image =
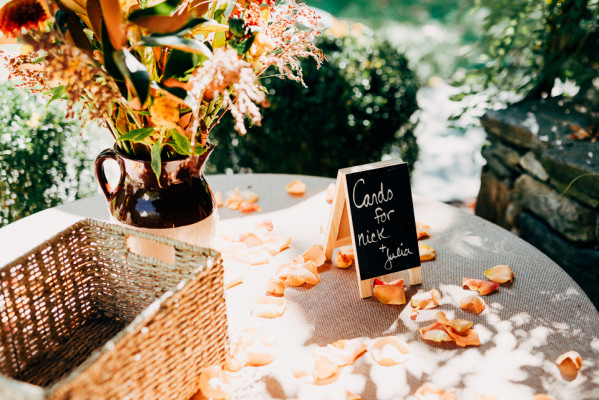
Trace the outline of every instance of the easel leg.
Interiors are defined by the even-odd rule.
[[[361,298],[365,298],[370,297],[373,295],[372,284],[373,279],[365,279],[367,280],[363,280],[359,281],[359,290]]]
[[[422,284],[422,280],[421,267],[416,267],[408,270],[409,274],[410,283],[411,285],[415,285]]]

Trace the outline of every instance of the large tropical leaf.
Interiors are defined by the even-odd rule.
[[[173,49],[169,55],[165,65],[163,79],[165,80],[171,77],[181,78],[187,76],[189,72],[195,68],[199,62],[200,56],[196,54]]]
[[[136,20],[143,17],[158,16],[171,16],[178,6],[179,6],[180,0],[166,0],[152,7],[134,10],[129,16],[128,19],[132,22],[136,22]]]
[[[150,77],[147,68],[127,49],[123,49],[116,52],[113,55],[114,60],[119,70],[126,80],[131,83],[140,102],[143,106],[147,98],[150,86]]]
[[[102,24],[102,16],[100,6],[98,0],[87,0],[86,6],[87,14],[91,27],[97,37],[101,42],[102,38],[101,30]]]
[[[166,144],[170,145],[178,154],[185,155],[190,155],[192,151],[190,143],[188,139],[180,133],[174,129],[170,131],[170,135],[171,141]]]
[[[208,46],[202,42],[198,40],[173,36],[159,36],[149,35],[151,36],[142,37],[141,44],[148,47],[162,46],[193,53],[202,54],[210,58],[212,57],[212,52]]]
[[[104,24],[108,32],[109,38],[114,49],[119,50],[125,46],[126,42],[126,37],[124,25],[122,21],[121,8],[119,0],[99,0]]]

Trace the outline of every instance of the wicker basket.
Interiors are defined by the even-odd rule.
[[[198,375],[204,366],[223,362],[227,351],[228,335],[223,284],[223,266],[219,253],[161,237],[136,232],[129,229],[92,220],[84,220],[72,226],[0,270],[0,400],[50,399],[161,399],[188,399],[197,391]],[[133,238],[152,242],[170,252],[170,261],[144,257],[129,251],[127,242]]]

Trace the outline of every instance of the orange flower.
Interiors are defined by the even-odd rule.
[[[40,29],[49,16],[45,8],[39,0],[12,0],[3,6],[0,10],[0,31],[8,37],[14,37],[21,33],[22,28],[29,29],[35,28]]]

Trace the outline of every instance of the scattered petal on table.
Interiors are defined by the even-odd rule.
[[[476,400],[498,400],[498,398],[494,395],[477,394],[476,396]]]
[[[334,377],[338,376],[340,371],[340,367],[335,363],[330,360],[327,357],[321,356],[320,357],[316,357],[314,365],[314,379],[315,383],[320,382],[325,382],[329,380]]]
[[[477,333],[473,329],[469,329],[462,333],[456,331],[453,327],[447,326],[445,330],[449,335],[455,342],[459,347],[464,347],[469,345],[476,346],[480,345],[480,340]]]
[[[545,394],[537,394],[530,400],[556,400],[556,398],[552,396]]]
[[[254,300],[254,304],[252,310],[252,315],[259,317],[266,318],[276,318],[281,316],[284,314],[286,307],[286,301],[284,298],[280,298],[271,296],[260,296]]]
[[[327,186],[326,193],[326,201],[331,204],[334,198],[336,186],[335,183],[331,183]]]
[[[462,319],[457,319],[449,320],[444,312],[440,311],[436,314],[436,320],[440,323],[448,327],[452,327],[455,331],[462,334],[472,327],[474,323],[470,321]]]
[[[348,391],[346,391],[346,400],[361,400],[362,398],[361,396]]]
[[[373,284],[373,293],[376,298],[384,304],[399,305],[406,303],[405,294],[405,287],[403,279],[398,279],[391,282],[384,282],[378,279],[374,279]]]
[[[263,244],[271,238],[271,232],[265,229],[252,230],[254,231],[245,232],[239,235],[239,241],[243,243],[248,247],[259,246]]]
[[[234,372],[245,366],[252,366],[256,367],[266,365],[272,362],[275,358],[274,347],[276,340],[264,330],[255,328],[245,328],[231,345],[231,353],[225,365],[225,369]]]
[[[264,229],[268,231],[272,231],[274,226],[273,225],[272,221],[268,219],[264,219],[257,225],[254,228],[255,231],[259,230]]]
[[[258,204],[254,203],[250,203],[246,201],[241,201],[238,206],[239,211],[243,213],[250,213],[260,211],[262,211],[261,207]]]
[[[214,193],[214,199],[217,207],[219,207],[219,208],[223,206],[223,200],[222,195],[220,191],[218,191]]]
[[[494,282],[499,283],[504,283],[510,281],[510,282],[514,279],[514,274],[511,269],[509,265],[498,265],[489,269],[484,272],[486,278]]]
[[[336,381],[341,371],[341,367],[338,366],[333,362],[324,356],[312,355],[311,356],[303,357],[295,362],[293,368],[292,373],[295,378],[305,383],[316,385],[324,385],[332,383]]]
[[[287,237],[273,236],[262,244],[263,248],[267,251],[273,256],[278,254],[289,247],[291,243],[291,237]]]
[[[281,265],[277,271],[276,276],[290,286],[299,286],[305,283],[315,285],[320,282],[320,277],[317,270],[316,264],[312,261],[302,262],[300,259],[292,262]]]
[[[420,261],[426,261],[433,260],[436,256],[436,252],[431,246],[427,244],[419,243],[418,245],[419,247]]]
[[[383,366],[391,366],[403,363],[408,360],[410,353],[409,346],[405,342],[394,336],[387,336],[377,340],[372,346],[371,353],[374,360],[379,364]]]
[[[296,180],[287,185],[286,188],[287,192],[292,195],[300,196],[305,194],[306,189],[306,185],[300,180]]]
[[[227,280],[226,278],[225,281],[224,286],[225,290],[228,290],[243,283],[244,281],[244,276],[240,275],[242,276],[236,276]]]
[[[422,239],[427,238],[431,235],[429,233],[430,227],[430,226],[422,224],[423,223],[416,222],[417,238],[418,240]]]
[[[464,289],[468,289],[474,291],[478,291],[479,295],[485,295],[489,294],[493,292],[499,288],[499,283],[470,278],[462,278],[462,285]]]
[[[447,391],[433,384],[427,383],[422,386],[414,393],[417,399],[422,400],[456,400],[455,394],[455,389],[450,389]]]
[[[228,372],[222,370],[221,366],[213,365],[214,366],[209,366],[203,369],[200,375],[199,382],[200,390],[203,395],[208,398],[219,399],[228,399],[231,397],[230,378]]]
[[[304,261],[312,261],[315,263],[316,267],[320,267],[326,261],[326,257],[322,245],[312,245],[309,249],[305,251],[302,255]]]
[[[259,265],[268,264],[270,260],[270,256],[268,252],[265,250],[261,248],[257,249],[249,249],[246,256],[249,261],[251,265]]]
[[[439,305],[441,297],[440,293],[437,289],[433,289],[426,292],[420,292],[415,294],[411,299],[410,303],[413,309],[412,312],[411,319],[416,319],[419,310],[426,309],[430,309],[434,308]]]
[[[563,378],[568,381],[571,381],[575,379],[578,373],[578,371],[582,366],[582,359],[579,353],[575,351],[568,351],[558,357],[555,361]]]
[[[422,332],[421,333],[422,339],[437,342],[453,341],[453,340],[445,330],[441,329],[429,329],[431,330],[426,330]]]
[[[256,203],[258,200],[258,196],[256,193],[249,191],[239,191],[236,187],[236,191],[238,195],[242,198],[242,200],[248,203]]]
[[[322,355],[328,358],[339,366],[351,365],[358,358],[367,351],[367,346],[356,339],[348,340],[343,339],[329,344],[324,348],[322,350]]]
[[[471,313],[478,314],[484,310],[486,306],[485,302],[479,296],[475,295],[471,295],[465,297],[460,300],[460,304],[461,308]]]
[[[228,208],[233,210],[237,210],[238,209],[240,204],[243,200],[243,198],[242,197],[238,195],[238,189],[236,189],[236,192],[229,195],[224,201],[224,205]]]
[[[285,283],[279,279],[277,278],[270,278],[267,283],[267,293],[274,296],[282,296],[284,295],[285,287]]]
[[[353,246],[344,246],[339,249],[336,254],[335,259],[334,265],[339,268],[347,268],[351,266],[354,262],[355,256],[354,258]]]

